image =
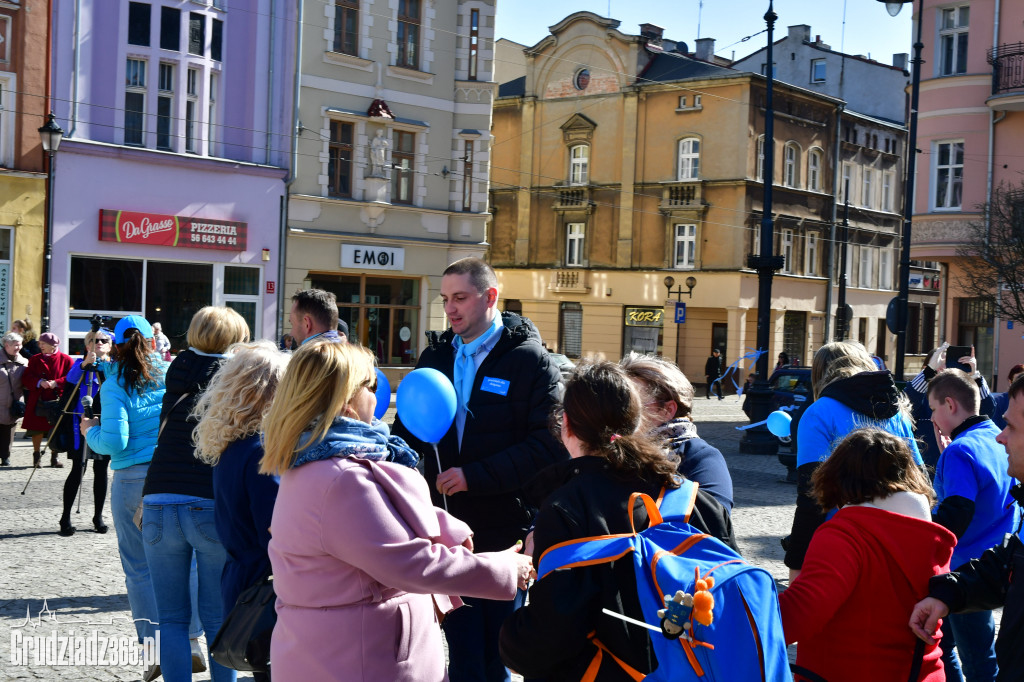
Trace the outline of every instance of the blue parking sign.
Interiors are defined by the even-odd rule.
[[[680,324],[685,323],[686,319],[686,302],[677,302],[675,308],[675,323]]]

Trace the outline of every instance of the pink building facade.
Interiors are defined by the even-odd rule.
[[[923,17],[915,16],[915,21],[923,21],[923,49],[917,146],[919,152],[914,204],[912,258],[917,261],[936,261],[942,264],[944,286],[941,297],[939,337],[951,343],[975,346],[980,369],[995,390],[1005,390],[1007,370],[1024,359],[1024,328],[995,315],[992,302],[997,292],[988,297],[976,297],[961,288],[962,262],[956,251],[966,237],[968,224],[984,222],[983,208],[993,189],[1003,183],[1020,186],[1024,177],[1024,4],[1015,0],[972,0],[961,2],[924,0]]]

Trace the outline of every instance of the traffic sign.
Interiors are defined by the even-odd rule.
[[[676,302],[675,307],[675,322],[678,324],[685,323],[686,319],[686,302]]]

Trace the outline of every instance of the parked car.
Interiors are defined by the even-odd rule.
[[[563,381],[571,374],[575,366],[571,359],[562,354],[549,351],[549,359],[558,369],[562,377]]]
[[[779,462],[788,469],[787,480],[796,481],[796,439],[799,420],[804,410],[813,400],[813,391],[811,381],[811,368],[803,366],[788,366],[774,371],[769,380],[772,393],[771,405],[773,411],[785,408],[792,418],[789,442],[780,439],[780,444],[788,446],[788,453],[780,449],[778,455]]]

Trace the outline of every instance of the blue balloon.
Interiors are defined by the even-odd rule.
[[[772,434],[780,438],[788,438],[790,434],[792,417],[787,412],[781,411],[775,411],[770,413],[767,419],[767,428]]]
[[[377,388],[375,394],[377,402],[374,414],[375,419],[382,419],[384,415],[390,407],[391,393],[391,389],[390,384],[387,378],[381,370],[375,369],[377,377]]]
[[[437,443],[449,430],[454,420],[457,402],[455,390],[450,380],[439,371],[429,368],[420,368],[409,373],[400,383],[397,391],[396,404],[398,415],[404,425],[417,438],[428,443]]]

